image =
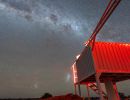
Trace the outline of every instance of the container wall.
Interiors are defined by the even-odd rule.
[[[103,42],[95,42],[94,48],[92,52],[93,53],[94,63],[97,71],[100,72],[107,72],[122,73],[130,73],[130,44],[117,43]]]
[[[86,47],[81,54],[79,58],[76,62],[77,70],[78,78],[79,82],[80,82],[85,79],[89,77],[87,76],[89,76],[95,73],[94,68],[93,60],[92,56],[91,47]]]

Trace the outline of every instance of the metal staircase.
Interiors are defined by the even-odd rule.
[[[89,83],[87,84],[89,88],[90,87],[96,94],[100,95],[98,87],[96,83]],[[107,98],[107,96],[105,92],[103,91],[102,90],[102,94],[104,98]]]

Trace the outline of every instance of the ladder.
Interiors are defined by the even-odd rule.
[[[96,83],[88,83],[88,85],[87,83],[88,87],[90,87],[96,94],[100,95],[99,92],[98,87]],[[107,96],[105,92],[103,90],[102,93],[103,97],[107,98]]]

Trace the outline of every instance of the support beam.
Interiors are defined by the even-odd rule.
[[[80,84],[78,84],[78,86],[79,96],[81,96],[81,91]]]
[[[108,97],[108,100],[120,100],[120,98],[117,90],[116,83],[114,83],[110,80],[106,80],[105,83],[105,85]]]
[[[76,96],[77,94],[77,88],[75,83],[74,85],[74,90]]]
[[[87,96],[88,100],[90,100],[90,96],[88,83],[86,84],[87,90]]]
[[[96,38],[96,36],[102,28],[106,22],[109,18],[111,14],[112,14],[115,9],[119,4],[121,0],[110,0],[110,3],[109,1],[108,5],[103,14],[97,25],[89,39],[85,44],[87,47],[91,42],[94,42]],[[94,44],[95,43],[93,43],[93,44]]]

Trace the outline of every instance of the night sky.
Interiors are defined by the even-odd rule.
[[[46,92],[50,92],[54,95],[59,95],[68,93],[73,92],[73,82],[71,76],[71,72],[70,68],[74,61],[76,55],[80,53],[84,47],[83,43],[86,41],[91,34],[102,14],[105,8],[108,3],[108,0],[0,0],[0,97],[39,97]],[[122,0],[122,1],[103,28],[97,38],[97,40],[110,41],[130,42],[130,0]],[[126,95],[130,94],[130,80],[119,84],[118,83],[119,91],[127,93]]]

